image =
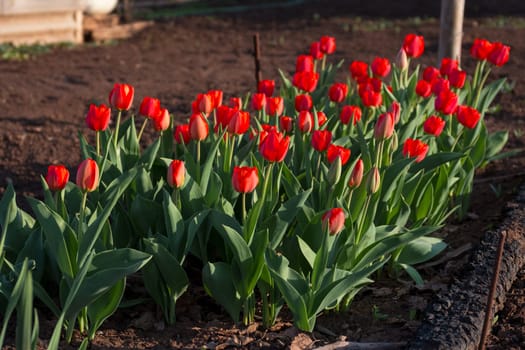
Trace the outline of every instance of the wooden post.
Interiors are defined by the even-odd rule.
[[[461,47],[463,31],[463,23],[465,0],[442,0],[441,3],[440,26],[440,33],[438,59],[438,67],[443,57],[447,57],[457,59],[460,63],[461,55]]]
[[[262,76],[260,58],[260,51],[259,34],[260,33],[256,32],[253,37],[254,51],[255,70],[256,88],[257,90],[260,81],[262,80]]]

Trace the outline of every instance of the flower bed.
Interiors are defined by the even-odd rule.
[[[203,263],[203,283],[208,292],[227,310],[234,320],[253,321],[256,301],[261,300],[265,325],[270,326],[284,302],[292,312],[298,328],[312,330],[318,313],[325,309],[345,309],[372,273],[380,268],[394,275],[405,269],[417,282],[421,279],[412,265],[435,256],[445,245],[429,235],[452,213],[464,214],[475,168],[492,159],[505,144],[505,133],[487,134],[482,117],[503,85],[503,79],[484,87],[488,65],[482,59],[472,79],[440,79],[435,75],[462,76],[461,71],[449,60],[421,81],[417,69],[411,69],[407,56],[414,58],[422,53],[423,37],[407,36],[397,64],[391,69],[390,88],[379,78],[388,74],[389,61],[375,59],[369,72],[362,69],[366,63],[352,64],[349,82],[332,84],[336,66],[325,63],[335,46],[335,39],[325,36],[311,51],[319,60],[300,55],[293,80],[284,75],[279,97],[270,92],[271,82],[262,83],[259,92],[221,108],[221,91],[199,95],[194,103],[194,113],[186,126],[171,127],[170,116],[156,98],[145,98],[139,108],[144,124],[137,134],[133,116],[122,118],[132,101],[133,87],[119,83],[110,94],[111,107],[118,110],[115,130],[106,129],[111,113],[107,107],[92,106],[87,116],[88,125],[97,132],[97,143],[92,146],[82,137],[82,151],[86,159],[77,170],[77,186],[67,181],[67,168],[50,167],[43,186],[47,187],[45,201],[31,200],[37,221],[15,206],[12,189],[4,194],[5,222],[2,227],[24,232],[18,245],[28,247],[6,261],[20,263],[20,280],[31,286],[31,275],[44,272],[36,257],[41,252],[52,257],[49,277],[60,289],[61,306],[56,307],[36,283],[39,296],[60,317],[51,346],[57,343],[63,321],[70,336],[75,322],[92,337],[99,325],[116,309],[125,287],[125,277],[143,267],[144,284],[163,311],[167,323],[175,322],[175,302],[186,289],[188,280],[183,265],[189,253]],[[142,150],[139,140],[149,119],[161,134],[155,142]],[[490,62],[504,64],[506,47],[496,45]],[[22,257],[31,257],[38,268],[31,274]],[[425,81],[437,97],[427,96]],[[32,310],[26,296],[23,311]],[[428,119],[437,109],[442,115]],[[40,242],[46,249],[32,247]]]

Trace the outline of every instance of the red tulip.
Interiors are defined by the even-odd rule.
[[[258,84],[258,93],[263,93],[267,96],[265,97],[271,97],[273,94],[275,87],[275,81],[273,80],[260,80]]]
[[[265,124],[261,124],[262,129],[263,130],[259,131],[259,145],[264,140],[270,131],[278,131],[276,126],[275,125]],[[255,134],[256,136],[256,133]]]
[[[436,95],[438,95],[444,90],[450,90],[450,82],[449,80],[445,78],[439,77],[434,80],[431,84],[432,88],[432,92]]]
[[[345,214],[343,208],[333,208],[328,211],[322,216],[323,228],[326,231],[331,235],[335,235],[342,231],[344,227],[345,223]]]
[[[261,141],[259,146],[259,150],[261,154],[264,158],[270,162],[279,162],[283,161],[287,153],[290,141],[290,136],[285,136],[274,129],[272,129],[266,133],[268,134]]]
[[[362,115],[361,107],[357,106],[351,105],[346,105],[348,106],[343,106],[340,112],[339,116],[342,123],[346,125],[350,123],[351,120],[354,126],[359,120],[360,122]]]
[[[159,114],[160,110],[160,103],[159,99],[147,96],[145,97],[144,97],[142,101],[139,109],[139,113],[144,117],[152,119]]]
[[[440,112],[446,115],[454,113],[457,107],[458,100],[458,96],[453,92],[449,90],[445,89],[440,92],[435,101],[435,109]]]
[[[423,72],[423,79],[428,82],[431,83],[432,83],[438,78],[441,76],[440,70],[435,67],[431,66],[429,66],[425,68]]]
[[[393,101],[388,110],[388,112],[392,114],[394,121],[394,122],[396,125],[399,121],[401,112],[401,106],[399,102],[395,101]]]
[[[232,108],[241,109],[242,107],[242,100],[238,97],[231,97],[229,100],[229,106]]]
[[[191,116],[189,122],[189,130],[191,138],[195,140],[201,141],[207,138],[209,131],[209,126],[205,118],[200,113],[196,113]]]
[[[182,143],[187,144],[191,141],[191,136],[189,130],[189,124],[182,124],[176,126],[174,132],[174,139],[176,143],[180,144]]]
[[[228,133],[240,135],[245,133],[249,129],[250,125],[250,116],[249,112],[240,110],[236,110],[233,114],[229,122],[228,127]]]
[[[464,71],[457,69],[455,69],[450,73],[449,78],[450,84],[454,87],[459,89],[463,88],[464,85],[466,80],[467,73]]]
[[[251,108],[256,111],[259,111],[264,109],[266,105],[266,95],[263,93],[254,93],[251,100]]]
[[[489,62],[499,67],[503,66],[508,60],[510,55],[510,47],[505,45],[500,42],[497,42],[493,43],[492,48],[487,58]]]
[[[247,166],[243,167],[235,166],[233,170],[232,179],[232,183],[233,187],[237,192],[242,193],[249,193],[254,191],[257,186],[259,182],[258,170],[257,167],[249,167]]]
[[[312,130],[314,125],[314,121],[312,113],[309,111],[300,111],[297,120],[297,124],[300,131],[304,133],[308,133]]]
[[[206,94],[209,95],[211,97],[212,107],[212,109],[216,109],[218,107],[222,105],[223,97],[223,91],[221,90],[211,90]]]
[[[468,106],[458,106],[456,113],[456,116],[459,122],[466,127],[471,129],[475,127],[477,124],[481,116],[480,115],[479,110],[478,112],[475,108]]]
[[[79,166],[77,170],[76,179],[76,183],[79,188],[83,191],[89,192],[93,191],[98,187],[99,181],[99,169],[97,163],[93,159],[89,158],[83,161]]]
[[[329,89],[329,97],[331,101],[338,103],[342,102],[346,97],[348,93],[348,86],[343,83],[339,83],[335,82],[337,83],[333,83]]]
[[[358,92],[364,106],[369,107],[376,107],[381,105],[382,103],[381,87],[382,83],[380,79],[374,78],[369,78],[358,85]]]
[[[308,55],[300,55],[297,57],[296,64],[296,72],[313,72],[314,70],[314,61],[312,56]]]
[[[350,64],[349,68],[351,75],[354,80],[358,80],[364,77],[368,77],[368,65],[366,62],[360,61],[354,61]]]
[[[323,58],[324,54],[321,50],[321,43],[319,42],[313,42],[310,47],[310,54],[315,60],[319,60]]]
[[[423,125],[424,132],[426,133],[437,137],[441,134],[445,126],[446,122],[441,118],[437,116],[429,116],[425,121]]]
[[[430,83],[425,80],[419,80],[417,84],[416,85],[416,93],[420,96],[424,98],[428,98],[431,95],[432,91],[432,87]]]
[[[165,108],[161,108],[158,114],[153,118],[154,126],[155,130],[158,131],[163,131],[168,129],[170,125],[171,120],[170,115],[167,109]]]
[[[51,191],[59,191],[63,189],[66,185],[69,180],[69,172],[64,165],[49,165],[47,171],[46,175],[45,180],[48,186]]]
[[[113,107],[119,110],[129,110],[133,101],[134,93],[134,89],[132,85],[126,84],[122,84],[116,83],[113,88],[110,92],[109,97],[109,104]]]
[[[184,161],[175,159],[171,161],[167,171],[167,181],[170,186],[174,188],[179,188],[184,185],[185,178],[185,174],[186,170]]]
[[[317,118],[318,126],[320,127],[324,125],[327,121],[327,117],[325,113],[321,111],[317,111]]]
[[[422,55],[424,51],[424,37],[413,34],[407,34],[405,37],[403,44],[403,48],[405,51],[408,57],[411,57],[416,58]]]
[[[388,113],[383,113],[379,116],[374,129],[374,135],[375,139],[380,140],[387,139],[391,137],[393,133],[395,121],[394,117],[391,113],[387,112]]]
[[[108,127],[110,119],[111,114],[111,110],[104,104],[97,106],[91,103],[89,109],[86,116],[86,123],[88,127],[92,130],[97,131],[104,131]]]
[[[201,113],[207,116],[212,112],[214,106],[214,102],[213,98],[210,94],[204,93],[200,93],[192,103],[192,110],[193,114]]]
[[[315,130],[312,135],[312,141],[311,139],[312,146],[316,151],[322,152],[326,150],[331,143],[332,138],[332,134],[331,131],[327,130]]]
[[[296,111],[300,112],[301,111],[308,111],[312,109],[313,105],[312,97],[310,95],[306,94],[300,94],[295,97],[295,107]]]
[[[336,48],[336,42],[334,37],[328,36],[322,36],[320,40],[320,48],[323,53],[327,54],[331,54],[335,52]]]
[[[391,69],[391,64],[389,60],[387,58],[375,57],[375,58],[372,62],[371,67],[373,74],[376,77],[384,78],[385,77],[390,73]]]
[[[282,131],[289,133],[293,130],[293,118],[292,118],[288,116],[281,116],[279,120],[280,124],[280,127]]]
[[[355,188],[361,185],[364,173],[364,163],[362,159],[358,159],[358,160],[352,170],[348,185],[349,185],[350,188]]]
[[[490,41],[483,39],[476,38],[474,41],[470,51],[472,57],[478,60],[486,60],[492,50],[493,45]]]
[[[266,99],[266,113],[270,116],[279,116],[283,113],[284,107],[284,101],[283,97],[279,96],[275,96],[277,97],[271,97]]]
[[[416,162],[421,162],[425,158],[427,151],[428,153],[429,146],[423,142],[417,139],[408,138],[405,141],[402,152],[404,157],[416,157]]]
[[[446,58],[442,58],[441,64],[440,67],[440,71],[441,75],[445,76],[449,76],[453,70],[457,70],[459,67],[458,61],[450,58],[444,57]]]
[[[319,74],[314,72],[302,71],[304,72],[298,72],[294,74],[293,79],[293,85],[299,89],[310,93],[314,91],[317,85],[319,78]]]
[[[218,132],[218,128],[220,125],[223,129],[227,128],[230,121],[232,117],[236,110],[230,107],[225,105],[220,105],[216,110],[217,125],[215,126],[217,130]]]
[[[337,157],[341,157],[341,165],[345,165],[348,161],[350,157],[351,153],[350,149],[348,149],[344,147],[332,144],[328,146],[327,151],[327,158],[329,163],[331,163],[335,161]]]

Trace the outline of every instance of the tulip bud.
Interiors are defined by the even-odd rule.
[[[327,176],[328,178],[328,182],[333,186],[338,183],[341,177],[342,169],[342,161],[341,156],[337,156],[335,160],[332,162]]]
[[[109,102],[111,106],[119,110],[129,110],[133,101],[134,93],[134,89],[132,85],[126,84],[122,84],[116,83],[111,91],[109,95]]]
[[[389,112],[385,113],[382,113],[379,117],[376,123],[374,130],[374,135],[375,139],[380,140],[387,139],[391,137],[394,130],[394,119],[393,115]]]
[[[161,108],[158,114],[153,119],[155,131],[163,131],[168,129],[170,125],[170,115],[167,109],[165,108]]]
[[[356,163],[352,171],[348,185],[352,189],[360,186],[364,173],[364,163],[362,159],[359,159]]]
[[[92,130],[97,131],[104,131],[108,127],[110,119],[111,111],[104,103],[98,106],[91,104],[88,111],[86,115],[86,123],[88,127]]]
[[[379,171],[377,167],[373,167],[368,174],[367,181],[367,188],[368,194],[372,194],[376,193],[379,189],[380,185],[380,176]]]
[[[207,122],[205,118],[200,114],[194,114],[190,117],[189,126],[189,130],[191,138],[200,141],[205,140],[208,135],[209,131],[209,127]]]
[[[76,183],[79,188],[83,191],[89,192],[93,191],[98,187],[99,181],[99,169],[97,164],[95,160],[88,158],[82,162],[79,166],[77,170],[76,179]]]
[[[168,168],[167,175],[167,181],[170,186],[174,188],[180,188],[184,184],[185,176],[185,165],[183,161],[175,159],[170,164]]]
[[[45,179],[48,186],[51,191],[59,191],[63,189],[66,185],[69,179],[69,172],[64,165],[49,165]]]
[[[331,235],[335,235],[342,231],[345,225],[345,214],[343,208],[333,208],[328,211],[322,216],[323,227],[324,231],[326,231]]]
[[[289,133],[293,130],[293,118],[292,118],[288,116],[281,116],[279,119],[281,132],[282,131]]]
[[[176,126],[174,132],[174,139],[177,144],[181,144],[182,143],[187,144],[191,141],[191,136],[189,130],[189,124],[182,124]]]
[[[402,71],[408,69],[408,58],[406,52],[402,47],[398,52],[397,56],[396,57],[396,66]]]

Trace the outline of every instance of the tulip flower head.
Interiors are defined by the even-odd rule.
[[[360,80],[361,78],[365,78],[369,76],[368,69],[368,65],[366,62],[360,61],[354,61],[350,64],[349,68],[351,75],[354,80]]]
[[[323,126],[327,121],[328,120],[326,115],[325,113],[321,111],[317,111],[316,115],[317,117],[317,122],[319,127]]]
[[[350,149],[340,146],[332,144],[328,146],[327,151],[327,158],[329,163],[333,163],[335,161],[337,157],[341,157],[341,162],[343,166],[347,163],[350,157],[351,153]]]
[[[167,171],[167,181],[169,185],[173,188],[179,188],[183,186],[185,180],[185,176],[186,170],[184,161],[175,159],[171,161]]]
[[[314,72],[310,71],[305,71],[301,72],[296,72],[293,77],[292,82],[294,86],[303,91],[311,93],[316,89],[319,78],[319,73]]]
[[[408,69],[408,64],[409,66],[408,59],[406,52],[402,47],[398,52],[395,61],[396,66],[402,71]]]
[[[456,116],[459,122],[464,126],[468,128],[473,129],[477,124],[481,117],[479,111],[478,112],[475,108],[468,106],[458,106],[456,113]]]
[[[349,187],[353,189],[354,188],[359,187],[362,181],[364,173],[364,163],[362,159],[358,159],[353,169],[352,170],[350,178],[348,184]]]
[[[285,136],[281,133],[274,129],[270,129],[265,136],[261,141],[259,145],[259,151],[266,160],[270,162],[279,162],[283,161],[287,153],[289,146],[290,140],[290,136]]]
[[[292,118],[288,116],[281,116],[279,119],[279,124],[280,128],[283,132],[290,133],[293,129],[293,118]]]
[[[189,124],[189,130],[191,138],[198,141],[201,141],[207,138],[209,131],[209,126],[207,121],[202,114],[198,113],[194,114],[190,117]]]
[[[373,194],[377,192],[379,190],[381,181],[380,178],[379,168],[374,166],[370,171],[368,174],[367,179],[367,191],[369,194]]]
[[[441,75],[449,77],[453,70],[455,70],[459,69],[459,65],[458,61],[450,58],[444,57],[441,62],[440,69],[440,71]]]
[[[76,183],[79,188],[83,191],[87,192],[91,192],[95,190],[98,186],[99,182],[99,169],[98,165],[94,159],[88,158],[83,161],[79,166],[77,170],[76,179]]]
[[[231,97],[229,100],[229,105],[231,108],[240,109],[242,108],[242,102],[241,98],[237,97]]]
[[[323,230],[327,232],[331,235],[335,235],[342,231],[345,226],[345,221],[346,219],[344,211],[342,208],[333,208],[329,210],[322,216]]]
[[[243,167],[235,166],[233,170],[232,179],[232,183],[233,187],[237,192],[242,193],[250,193],[254,191],[257,186],[259,182],[258,170],[257,167],[249,167],[247,166]]]
[[[335,82],[337,83],[332,84],[328,91],[329,99],[333,102],[339,103],[341,102],[345,99],[348,93],[348,86],[343,83],[339,83]]]
[[[312,97],[310,95],[306,94],[300,94],[295,97],[295,107],[296,111],[300,112],[301,111],[309,111],[312,109],[313,105]]]
[[[177,144],[181,144],[182,143],[187,144],[191,141],[191,136],[189,130],[189,124],[180,124],[175,127],[174,134],[174,139]]]
[[[403,45],[403,49],[404,49],[408,57],[411,57],[416,58],[422,55],[424,51],[424,38],[423,36],[419,36],[415,34],[407,34],[404,39]]]
[[[435,109],[440,112],[446,115],[452,114],[456,111],[458,100],[458,96],[452,91],[447,89],[443,89],[437,96],[435,103]]]
[[[432,93],[432,87],[430,83],[425,80],[419,80],[416,85],[416,89],[415,87],[416,94],[424,98],[429,98]]]
[[[296,64],[296,72],[313,72],[314,70],[314,60],[312,56],[308,55],[300,55],[297,57]]]
[[[372,72],[375,77],[382,78],[388,76],[391,70],[391,65],[390,61],[386,58],[378,57],[374,57],[376,58],[372,61],[371,66]]]
[[[351,120],[354,126],[356,124],[361,120],[362,115],[362,111],[360,107],[358,106],[350,105],[346,105],[348,106],[343,106],[340,112],[339,116],[342,123],[346,125],[350,123]]]
[[[192,103],[192,111],[194,114],[199,113],[201,113],[205,115],[205,116],[209,116],[212,111],[213,111],[214,105],[214,100],[212,96],[210,94],[206,93],[200,93]]]
[[[312,113],[309,111],[300,111],[297,120],[297,125],[300,131],[304,133],[308,133],[311,132],[314,126],[314,121]]]
[[[321,43],[317,41],[318,42],[313,42],[310,47],[310,55],[316,60],[320,60],[322,59],[324,55],[323,51],[321,51]]]
[[[284,107],[284,101],[283,97],[279,96],[275,96],[277,97],[267,97],[266,102],[266,112],[269,116],[273,116],[277,117],[281,115],[283,113]]]
[[[275,87],[275,81],[273,80],[260,80],[258,84],[258,93],[263,93],[267,96],[265,97],[271,97],[273,94]]]
[[[251,109],[255,111],[260,111],[264,109],[266,105],[266,95],[263,93],[256,93],[252,95],[251,102]]]
[[[171,121],[171,118],[169,112],[166,108],[161,108],[158,114],[153,118],[152,119],[154,123],[154,127],[156,131],[163,131],[168,129],[170,125]]]
[[[230,120],[227,128],[229,133],[232,134],[242,135],[249,129],[250,125],[250,116],[249,112],[240,110],[235,110]]]
[[[408,138],[405,141],[402,152],[404,157],[415,157],[417,162],[421,162],[425,157],[428,151],[429,147],[427,144],[417,139]]]
[[[390,138],[393,134],[395,121],[394,116],[389,112],[383,113],[379,116],[374,128],[374,138],[377,140],[382,140]]]
[[[476,38],[474,41],[470,51],[472,57],[478,60],[486,60],[492,50],[493,44],[489,41],[484,39]]]
[[[59,191],[63,189],[66,185],[69,180],[70,173],[64,165],[49,165],[47,171],[45,178],[46,183],[51,191]]]
[[[425,68],[423,72],[423,80],[424,80],[432,84],[437,78],[441,77],[441,74],[439,69],[433,66],[429,66]]]
[[[88,127],[92,130],[97,131],[102,131],[106,130],[109,124],[111,114],[111,110],[104,104],[97,106],[91,103],[86,116],[86,123]]]
[[[334,37],[328,36],[322,36],[320,40],[320,49],[323,53],[328,54],[332,54],[335,52],[336,48],[336,41]]]
[[[498,67],[500,67],[504,65],[508,61],[510,54],[510,46],[505,45],[500,42],[496,42],[492,44],[492,46],[491,50],[489,53],[487,58],[489,62]]]
[[[223,91],[221,90],[212,90],[208,91],[207,95],[211,97],[212,107],[212,109],[216,109],[218,107],[222,105],[223,97]]]
[[[452,70],[449,76],[450,85],[454,87],[459,89],[463,88],[464,85],[466,80],[466,76],[467,76],[466,72],[459,69],[455,69],[453,70]]]
[[[312,146],[316,151],[322,152],[326,150],[331,143],[332,139],[332,132],[328,130],[315,130],[312,135],[312,141],[311,139]]]
[[[432,135],[436,137],[439,136],[442,132],[445,126],[446,122],[441,118],[437,116],[429,116],[425,121],[423,125],[424,132],[430,135]]]
[[[154,119],[160,112],[160,100],[158,99],[147,96],[145,97],[144,97],[142,101],[139,109],[139,113],[143,116],[150,119]]]
[[[112,89],[109,94],[109,104],[113,107],[118,110],[129,110],[133,101],[134,93],[134,87],[128,84],[124,84],[116,83]]]

